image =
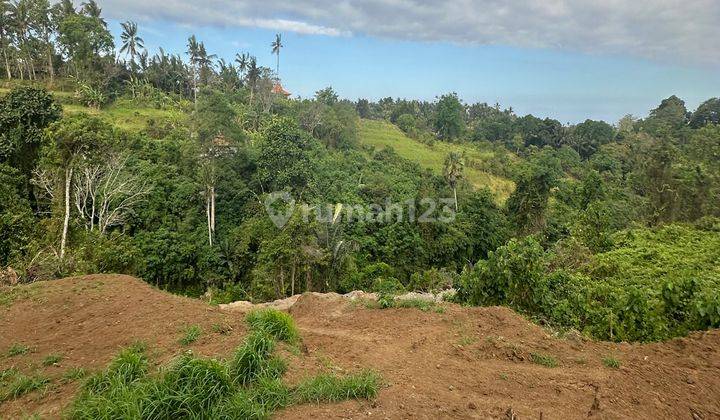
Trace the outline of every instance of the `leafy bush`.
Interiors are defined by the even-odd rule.
[[[690,331],[720,326],[720,298],[717,291],[720,286],[720,273],[717,269],[717,262],[720,258],[720,235],[688,226],[676,224],[654,229],[636,229],[620,232],[612,237],[613,249],[593,256],[583,264],[571,264],[568,271],[557,266],[557,257],[553,263],[553,272],[544,265],[548,257],[537,242],[530,238],[511,241],[478,263],[473,270],[463,273],[457,284],[459,301],[479,305],[504,304],[560,326],[575,328],[598,339],[621,341],[655,341],[686,334]]]

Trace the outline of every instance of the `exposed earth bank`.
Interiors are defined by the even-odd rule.
[[[467,308],[445,303],[426,311],[415,309],[370,309],[360,302],[334,294],[309,294],[292,298],[286,309],[296,319],[302,334],[303,352],[285,354],[291,367],[286,377],[290,383],[320,370],[352,371],[368,367],[381,373],[384,385],[375,401],[350,401],[334,404],[295,406],[275,414],[279,418],[548,418],[677,418],[700,419],[720,418],[720,330],[694,333],[684,338],[653,344],[619,344],[589,341],[575,334],[561,338],[504,307]],[[14,366],[25,374],[41,373],[53,380],[45,390],[0,403],[0,418],[16,418],[32,414],[56,419],[73,397],[81,381],[65,382],[61,378],[69,368],[82,367],[91,372],[104,368],[120,348],[140,339],[148,344],[153,361],[161,363],[189,349],[204,356],[228,357],[245,336],[244,314],[252,305],[238,305],[223,309],[160,291],[137,279],[119,275],[93,275],[0,289],[0,371]],[[199,324],[203,332],[198,341],[186,347],[178,343],[184,327]],[[31,347],[28,353],[9,357],[8,349],[17,342]],[[42,362],[50,354],[62,354],[62,361],[46,367]],[[620,362],[617,368],[607,366],[612,359]]]

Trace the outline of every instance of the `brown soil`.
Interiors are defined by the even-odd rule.
[[[720,330],[695,333],[686,338],[646,345],[591,342],[577,336],[560,338],[503,307],[473,308],[445,305],[443,313],[413,309],[369,309],[336,296],[303,295],[289,310],[300,326],[305,351],[298,355],[286,354],[292,367],[286,378],[290,383],[319,370],[352,371],[369,366],[382,374],[384,385],[376,401],[350,401],[334,404],[295,406],[277,413],[277,418],[548,418],[677,418],[700,419],[720,418]],[[77,390],[78,382],[63,384],[60,377],[68,368],[80,366],[92,371],[103,368],[122,347],[140,339],[149,345],[153,359],[159,364],[189,348],[202,355],[228,357],[246,333],[242,311],[222,311],[201,301],[170,295],[129,276],[93,275],[0,290],[0,370],[13,366],[26,373],[40,372],[54,379],[48,389],[0,404],[0,418],[15,418],[38,412],[42,417],[58,418]],[[200,339],[186,348],[177,343],[185,326],[199,324],[204,332]],[[13,342],[29,345],[33,350],[25,355],[10,357],[5,354]],[[533,362],[533,354],[553,357],[559,365],[551,368]],[[42,360],[53,352],[65,356],[58,366],[43,367]],[[601,360],[610,356],[622,362],[619,368],[606,367]],[[213,332],[214,324],[232,327],[230,334]]]

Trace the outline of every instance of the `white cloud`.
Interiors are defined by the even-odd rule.
[[[161,2],[142,0],[99,0],[100,5],[110,17],[118,19],[163,19],[186,24],[258,27],[282,31],[331,36],[362,34],[397,39],[421,41],[440,41],[476,45],[486,44],[552,48],[582,52],[631,56],[691,65],[698,64],[720,65],[720,50],[715,43],[720,37],[720,0],[416,0],[266,0],[262,2],[242,0],[168,0]]]

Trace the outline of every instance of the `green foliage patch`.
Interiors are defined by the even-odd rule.
[[[613,236],[614,249],[593,256],[591,262],[578,271],[550,270],[546,262],[553,257],[543,250],[539,242],[531,237],[511,241],[478,263],[473,270],[465,273],[458,282],[458,300],[483,305],[507,305],[536,317],[543,318],[557,325],[575,328],[597,338],[618,341],[655,341],[686,334],[690,331],[720,326],[720,264],[720,235],[713,229],[708,230],[688,225],[675,224],[653,229],[642,228],[624,231]]]

